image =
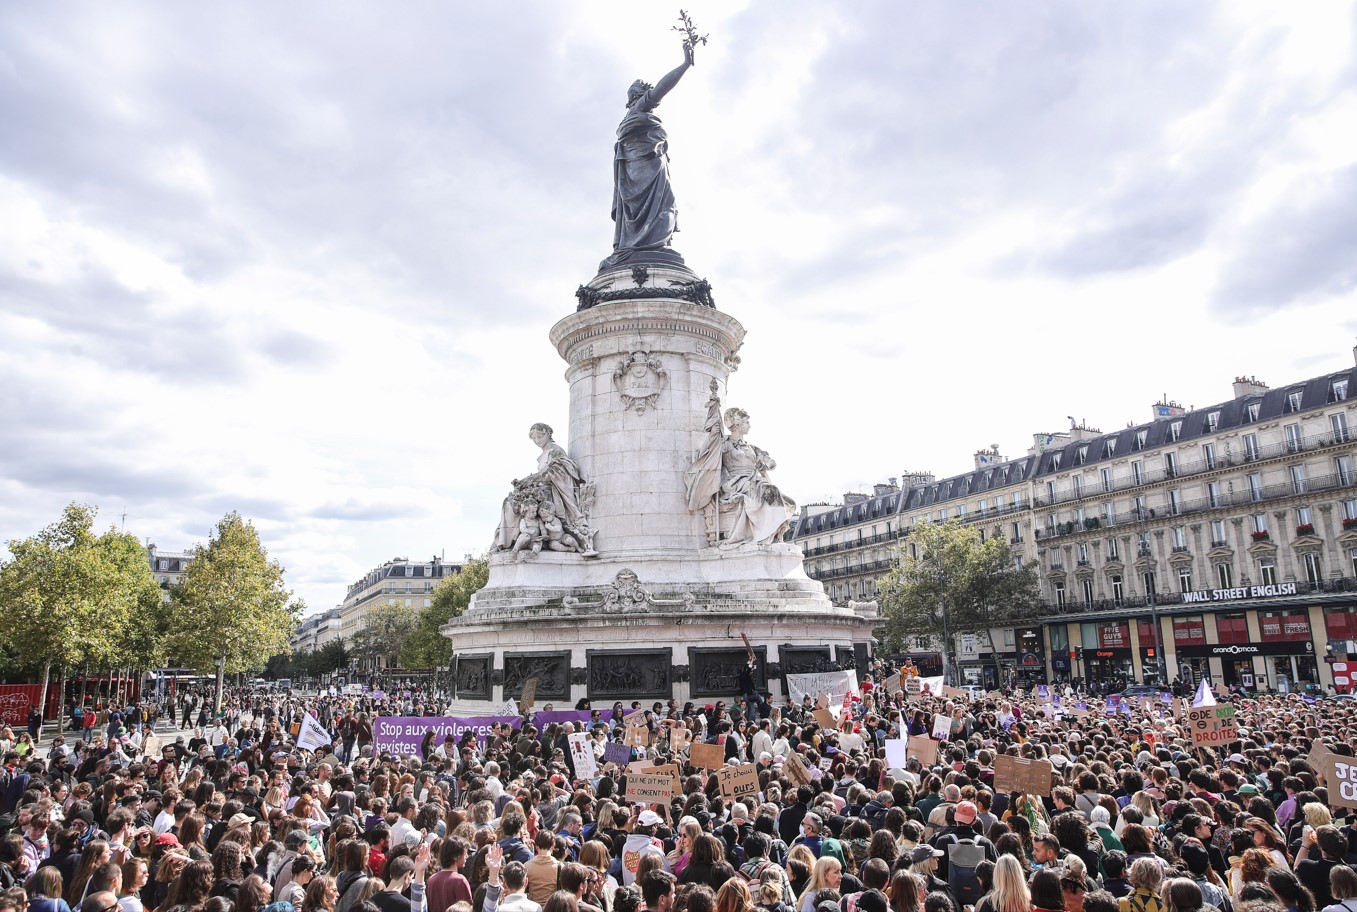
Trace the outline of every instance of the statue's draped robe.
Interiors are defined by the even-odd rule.
[[[648,91],[629,107],[627,115],[618,127],[614,163],[615,188],[612,213],[615,226],[614,251],[667,249],[677,228],[677,212],[670,177],[667,150],[667,135],[659,118],[652,113],[652,94]]]

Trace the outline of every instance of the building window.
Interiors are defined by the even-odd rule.
[[[1302,395],[1302,391],[1298,390],[1287,393],[1287,413],[1295,413],[1301,411]]]
[[[1340,402],[1347,399],[1348,385],[1348,379],[1344,377],[1342,378],[1335,378],[1330,381],[1329,402]]]
[[[1135,441],[1135,449],[1140,450],[1146,448],[1148,429],[1143,428],[1137,430]]]
[[[1230,565],[1226,563],[1218,563],[1216,567],[1218,587],[1224,589],[1233,588],[1232,569]]]
[[[1143,468],[1143,462],[1140,460],[1134,460],[1131,464],[1133,482],[1138,485],[1143,483],[1144,479]]]
[[[1252,473],[1247,476],[1251,502],[1260,502],[1263,498],[1263,488],[1260,474]]]
[[[413,565],[408,565],[404,567],[405,572],[405,576],[410,577],[414,576],[414,569]]]
[[[1083,596],[1085,605],[1092,606],[1094,599],[1094,588],[1092,580],[1083,580],[1082,583]]]
[[[1121,575],[1114,574],[1111,578],[1111,584],[1113,600],[1115,604],[1119,606],[1123,603],[1124,597],[1124,588],[1123,579]]]
[[[169,571],[169,561],[163,559],[158,561],[158,569],[164,571]]]
[[[1334,458],[1335,472],[1339,484],[1345,486],[1353,484],[1353,474],[1352,461],[1351,456],[1339,456]]]
[[[1246,421],[1251,422],[1257,422],[1260,410],[1260,401],[1251,401],[1246,406]]]
[[[1179,515],[1182,511],[1182,499],[1180,490],[1175,489],[1168,492],[1168,503],[1171,515]]]
[[[1206,417],[1205,430],[1209,433],[1215,433],[1218,429],[1219,425],[1220,411],[1214,411],[1208,413]]]
[[[1180,568],[1177,572],[1180,588],[1180,592],[1189,592],[1193,590],[1191,572],[1189,568]]]
[[[1019,523],[1015,522],[1011,524],[1011,539],[1012,543],[1018,543],[1021,541],[1021,537]]]
[[[1147,598],[1153,600],[1156,592],[1156,585],[1155,574],[1151,571],[1147,571],[1142,574],[1142,583],[1144,587]]]
[[[1077,455],[1078,462],[1081,466],[1086,463],[1088,447],[1086,444],[1078,448]]]
[[[1289,468],[1290,477],[1293,489],[1293,493],[1305,493],[1307,489],[1307,484],[1306,473],[1304,465],[1294,465]]]
[[[1177,420],[1170,423],[1170,440],[1176,442],[1181,438],[1182,420]]]
[[[1345,414],[1340,412],[1330,416],[1331,429],[1333,433],[1335,442],[1339,443],[1346,442],[1349,438],[1347,420]]]
[[[1185,533],[1185,527],[1181,526],[1177,526],[1172,529],[1173,548],[1178,549],[1185,549],[1187,545]]]
[[[1225,524],[1223,520],[1214,520],[1211,524],[1212,542],[1213,546],[1222,546],[1226,543],[1225,534]]]
[[[1206,469],[1210,470],[1217,468],[1215,443],[1207,443],[1202,446],[1203,460]]]
[[[1297,452],[1301,450],[1302,446],[1302,439],[1300,425],[1297,423],[1285,425],[1285,432],[1286,444],[1288,452]]]
[[[1208,482],[1206,486],[1208,508],[1219,508],[1222,502],[1221,497],[1221,490],[1219,482]]]
[[[1086,518],[1086,512],[1083,506],[1075,509],[1075,516],[1078,527],[1082,528]]]
[[[1351,576],[1357,577],[1357,548],[1349,549],[1349,563],[1350,561],[1349,571]]]
[[[1222,644],[1247,644],[1253,641],[1248,630],[1246,614],[1241,613],[1233,614],[1219,614],[1215,616],[1218,633],[1217,641]]]
[[[1321,564],[1321,558],[1318,552],[1308,552],[1302,555],[1302,561],[1307,579],[1311,584],[1316,584],[1320,583],[1322,579]]]
[[[1064,608],[1066,604],[1066,591],[1064,582],[1055,582],[1054,588],[1056,603],[1058,608]]]
[[[1052,470],[1059,470],[1061,466],[1062,453],[1057,451],[1052,454]]]
[[[1083,489],[1082,476],[1077,475],[1072,478],[1072,485],[1074,497],[1077,498],[1082,497]]]
[[[1305,607],[1275,611],[1264,611],[1259,613],[1261,639],[1265,641],[1283,641],[1298,642],[1307,641],[1311,639],[1308,611]]]
[[[1245,459],[1248,461],[1256,461],[1260,457],[1260,452],[1257,435],[1253,433],[1243,435],[1243,440],[1245,451]]]
[[[1150,541],[1148,532],[1140,532],[1138,535],[1138,553],[1143,556],[1150,555]]]
[[[1109,459],[1115,455],[1116,449],[1116,439],[1115,438],[1105,441],[1103,448],[1103,459]]]
[[[1194,646],[1206,644],[1205,627],[1205,622],[1202,615],[1178,617],[1173,618],[1173,632],[1175,646]]]
[[[1023,496],[1021,492],[1014,492],[1013,497],[1013,507],[1015,511],[1022,509],[1023,500]]]
[[[1113,502],[1104,502],[1102,505],[1102,514],[1104,522],[1110,526],[1115,524],[1115,507]]]
[[[1298,526],[1310,525],[1313,523],[1311,510],[1308,506],[1296,508],[1296,521]]]
[[[1047,493],[1048,503],[1055,503],[1056,501],[1055,485],[1053,481],[1047,481]]]
[[[1357,499],[1350,499],[1343,502],[1344,519],[1351,520],[1357,520]]]
[[[1259,575],[1261,584],[1269,586],[1276,585],[1277,578],[1275,562],[1270,558],[1262,558],[1259,563]]]
[[[1100,474],[1102,485],[1103,492],[1111,492],[1113,489],[1112,475],[1110,469],[1106,468],[1100,469]]]
[[[1170,452],[1163,455],[1165,476],[1171,478],[1176,476],[1177,472],[1177,467],[1176,454]]]
[[[1119,560],[1119,548],[1117,538],[1109,538],[1107,541],[1107,556],[1109,560]]]

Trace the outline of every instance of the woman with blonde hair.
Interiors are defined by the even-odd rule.
[[[1011,855],[1002,855],[996,864],[993,878],[991,891],[978,901],[975,912],[1028,912],[1031,908],[1031,897],[1025,874],[1017,859]]]
[[[816,895],[822,890],[838,891],[842,880],[842,865],[837,859],[826,856],[815,860],[810,879],[797,901],[798,912],[814,912],[816,904]]]
[[[749,890],[743,879],[739,877],[728,879],[717,891],[714,912],[753,912],[753,901]]]
[[[1143,818],[1140,823],[1153,831],[1161,825],[1158,802],[1143,790],[1133,794],[1128,807],[1133,807],[1140,811]],[[1127,823],[1120,815],[1113,829],[1114,834],[1119,837]]]
[[[1120,912],[1163,912],[1163,902],[1160,897],[1160,890],[1163,879],[1163,868],[1152,858],[1139,858],[1131,864],[1127,878],[1132,890],[1128,895],[1120,898],[1119,902]]]
[[[809,883],[816,859],[810,848],[802,843],[789,847],[784,867],[788,881],[799,898],[800,892],[799,888],[804,889],[805,885]],[[799,875],[794,870],[794,866],[803,870]]]

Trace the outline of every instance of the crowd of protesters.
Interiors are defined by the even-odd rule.
[[[1349,808],[1330,806],[1331,794],[1308,758],[1316,744],[1339,756],[1354,754],[1354,702],[1278,697],[1236,700],[1239,741],[1213,749],[1194,749],[1174,703],[1064,715],[1034,693],[1017,690],[946,698],[885,692],[868,678],[832,727],[820,725],[809,702],[777,707],[758,695],[705,704],[617,702],[581,722],[497,724],[486,736],[425,737],[414,755],[373,751],[378,716],[442,715],[442,701],[409,693],[384,698],[236,691],[210,713],[193,704],[188,729],[118,712],[34,749],[33,739],[7,747],[0,779],[0,912],[979,912],[1357,912],[1357,841]],[[606,747],[638,728],[648,745],[630,747],[631,762],[679,763],[681,791],[667,803],[636,805],[625,800],[628,764],[603,761]],[[717,771],[689,765],[689,743],[719,744],[730,765],[753,764],[760,791],[738,800],[723,797]],[[1050,761],[1051,788],[1017,792],[995,787],[995,760],[1002,753]],[[947,720],[936,762],[887,763],[886,740],[939,732]],[[568,740],[577,731],[589,731],[597,774],[580,776]],[[304,712],[314,715],[333,742],[309,752],[296,747]]]

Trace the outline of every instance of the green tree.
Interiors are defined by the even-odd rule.
[[[112,667],[133,658],[155,655],[141,639],[139,612],[152,609],[151,595],[160,596],[144,552],[134,538],[112,530],[100,537],[92,532],[96,509],[72,503],[64,510],[62,518],[33,537],[7,542],[11,558],[0,564],[0,636],[24,667],[42,668],[43,679],[39,710],[45,713],[52,666]]]
[[[483,556],[467,561],[460,572],[444,578],[434,590],[430,606],[421,610],[416,627],[407,646],[410,667],[429,668],[445,668],[450,664],[452,656],[452,642],[441,633],[441,628],[453,618],[461,615],[469,605],[473,595],[488,583],[489,559]]]
[[[134,535],[110,529],[98,541],[119,581],[134,600],[123,634],[116,645],[115,664],[142,671],[165,665],[168,655],[168,643],[166,634],[170,612],[164,593],[155,579],[145,548]]]
[[[303,607],[284,586],[284,568],[276,561],[270,560],[255,528],[233,511],[220,520],[207,546],[198,546],[180,582],[171,590],[174,608],[169,636],[171,651],[180,663],[203,672],[216,671],[216,703],[220,706],[226,673],[244,673],[265,665],[271,657],[289,653],[289,639]]]
[[[402,665],[403,654],[417,624],[419,609],[399,603],[394,605],[376,605],[367,614],[364,627],[354,637],[355,651],[383,659],[386,667],[412,667]]]
[[[907,637],[926,636],[944,643],[944,675],[950,663],[951,638],[962,633],[986,632],[1027,620],[1037,613],[1039,593],[1035,562],[1019,567],[1006,541],[997,535],[982,541],[978,528],[950,520],[944,523],[924,523],[913,526],[905,543],[898,547],[894,568],[879,582],[885,620],[885,644],[890,651],[901,651]]]
[[[316,651],[318,674],[330,674],[347,667],[352,655],[342,639],[328,641],[321,649]]]

